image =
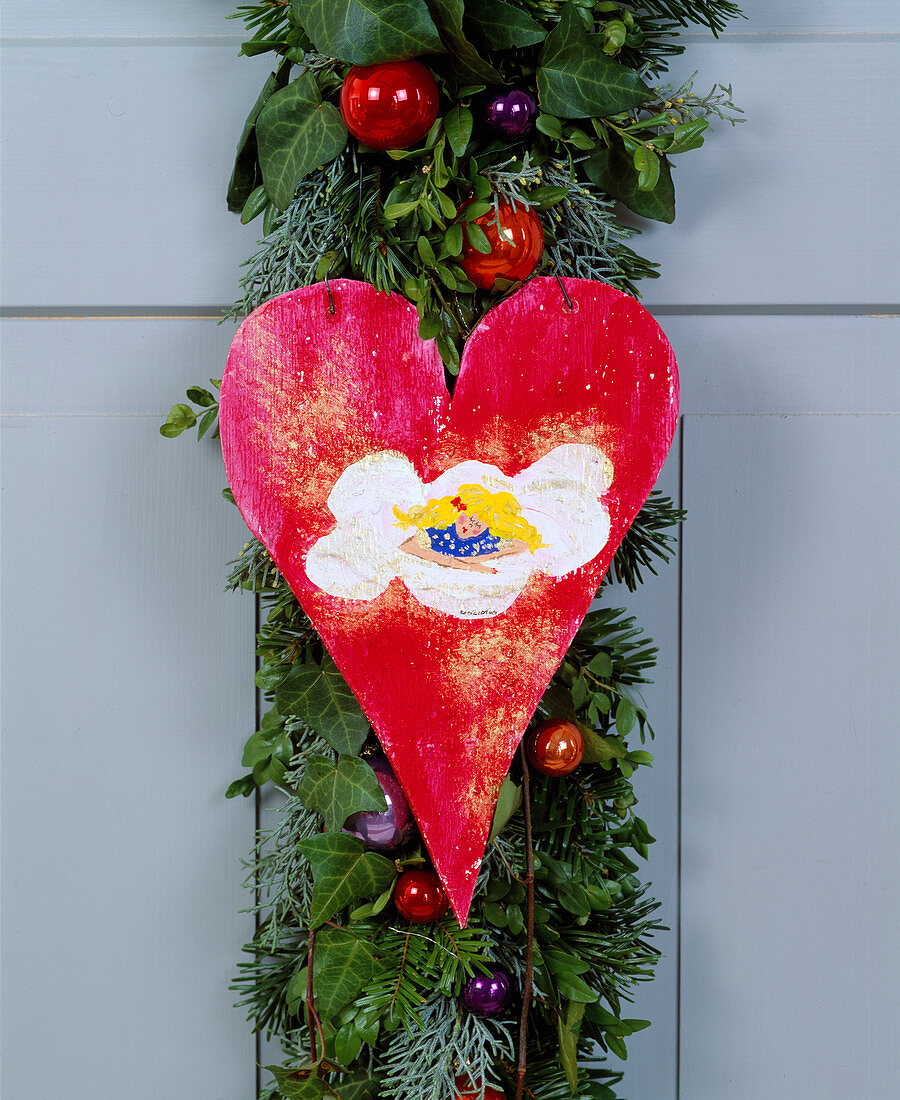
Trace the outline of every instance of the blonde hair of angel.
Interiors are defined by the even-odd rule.
[[[521,507],[513,494],[506,492],[491,493],[482,486],[474,484],[461,485],[456,496],[446,496],[430,500],[424,505],[413,505],[408,512],[402,512],[397,506],[393,509],[401,527],[413,527],[423,531],[430,527],[447,527],[454,523],[462,512],[478,519],[487,525],[490,534],[502,539],[517,539],[523,541],[531,552],[545,545],[538,530],[521,515]]]

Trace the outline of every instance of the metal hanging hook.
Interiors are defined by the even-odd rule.
[[[569,311],[573,311],[573,304],[565,288],[561,278],[558,272],[556,272],[555,277],[559,285]]]
[[[339,252],[336,252],[329,267],[324,276],[324,280],[329,301],[329,314],[334,315],[336,311],[333,297],[328,277],[337,260]]]

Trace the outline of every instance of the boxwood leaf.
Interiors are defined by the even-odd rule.
[[[652,92],[634,71],[608,57],[587,34],[575,5],[568,4],[563,7],[560,21],[545,42],[536,76],[541,110],[560,117],[573,118],[595,116],[602,117],[620,113],[645,101]]]
[[[428,53],[442,52],[444,47],[424,0],[291,0],[292,15],[304,28],[319,52],[354,65],[368,65],[384,61],[405,59]]]
[[[274,205],[282,211],[289,205],[301,180],[315,168],[334,159],[346,145],[347,131],[339,112],[333,105],[323,102],[313,75],[306,71],[296,80],[271,96],[261,111],[256,127],[259,159],[266,191]]]
[[[297,796],[305,807],[323,814],[328,832],[339,831],[349,816],[360,811],[384,811],[388,806],[374,770],[365,760],[355,756],[341,755],[336,763],[324,756],[314,755],[307,759],[302,779],[297,790]]]
[[[585,1009],[584,1004],[576,1001],[570,1001],[567,1006],[565,1017],[561,1012],[557,1017],[557,1029],[560,1051],[560,1063],[564,1071],[571,1090],[574,1095],[577,1085],[578,1072],[577,1055],[577,1045],[580,1028]]]
[[[388,888],[395,874],[395,868],[391,861],[380,855],[366,850],[362,841],[342,833],[325,833],[298,842],[298,847],[310,861],[314,882],[310,910],[310,925],[316,928],[357,898],[371,898]]]
[[[448,111],[444,118],[444,131],[454,154],[458,157],[463,156],[471,136],[473,127],[473,115],[469,109],[457,106]]]

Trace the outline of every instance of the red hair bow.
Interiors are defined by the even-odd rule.
[[[451,504],[460,512],[464,512],[467,510],[464,502],[462,501],[460,495],[451,500]]]

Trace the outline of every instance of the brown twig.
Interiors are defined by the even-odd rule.
[[[523,807],[525,828],[527,916],[526,933],[526,963],[519,1031],[517,1068],[515,1100],[523,1100],[526,1067],[527,1027],[532,995],[535,893],[534,888],[534,858],[532,842],[529,772],[525,747],[523,742],[520,749],[523,783]]]
[[[317,1060],[317,1055],[314,1028],[318,1034],[321,1056],[324,1057],[325,1049],[322,1025],[314,1006],[313,981],[313,972],[315,933],[311,927],[308,938],[307,973],[306,1006],[307,1008],[311,1061],[314,1065]]]

